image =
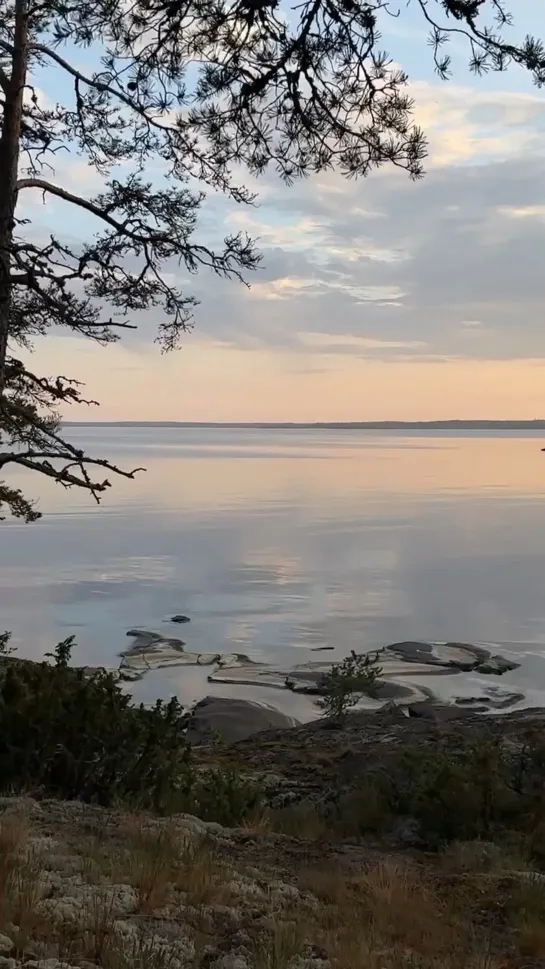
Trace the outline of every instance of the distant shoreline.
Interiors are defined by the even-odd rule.
[[[459,420],[415,422],[399,421],[350,422],[316,422],[310,423],[284,422],[209,422],[143,421],[105,421],[87,422],[65,421],[63,426],[102,427],[157,427],[180,428],[249,429],[274,430],[310,430],[314,429],[333,430],[509,430],[545,430],[545,418],[529,421]]]

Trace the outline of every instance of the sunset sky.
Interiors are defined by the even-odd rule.
[[[519,69],[480,79],[468,75],[464,47],[451,46],[456,77],[447,83],[434,78],[425,27],[415,10],[402,4],[401,18],[385,24],[383,44],[411,76],[417,118],[431,141],[426,179],[414,184],[403,172],[384,169],[365,180],[347,182],[332,172],[286,188],[271,171],[258,184],[259,208],[237,208],[216,196],[206,202],[199,231],[205,240],[241,228],[260,238],[264,265],[251,279],[251,290],[204,273],[188,282],[200,302],[195,329],[179,352],[164,357],[154,343],[154,314],[141,319],[138,333],[117,346],[101,348],[68,336],[50,336],[36,343],[36,364],[42,372],[75,376],[87,384],[86,395],[101,401],[101,409],[70,411],[70,419],[276,421],[545,417],[545,97]],[[56,198],[44,206],[40,194],[26,193],[25,213],[41,231],[63,228],[73,238],[83,238],[96,228]],[[60,160],[55,179],[66,187],[90,197],[100,189],[100,178],[79,160]],[[545,11],[541,0],[516,0],[514,35],[532,33],[545,37]],[[39,75],[40,87],[50,99],[59,98],[58,79],[52,71]]]

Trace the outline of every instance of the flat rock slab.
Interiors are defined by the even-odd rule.
[[[471,644],[449,642],[445,643],[436,643],[413,641],[407,641],[389,645],[386,649],[408,663],[422,663],[445,667],[454,667],[464,671],[470,671],[490,659],[490,651],[482,647]]]
[[[190,744],[208,743],[215,733],[226,743],[232,743],[247,739],[253,735],[266,730],[287,728],[297,726],[297,721],[277,710],[255,702],[234,698],[208,696],[197,703],[192,712],[187,731],[187,739]]]

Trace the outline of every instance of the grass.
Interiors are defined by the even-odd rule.
[[[42,895],[39,877],[41,866],[29,843],[29,830],[25,817],[21,814],[6,814],[0,824],[0,930],[5,931],[6,927],[16,925],[17,929],[12,935],[16,953],[22,953],[34,931],[40,923],[39,905]]]
[[[298,885],[306,891],[310,889],[320,902],[319,914],[315,919],[313,940],[327,954],[333,969],[413,969],[440,969],[499,969],[502,964],[490,955],[490,939],[476,927],[468,925],[464,931],[459,908],[450,905],[436,893],[431,873],[425,867],[386,857],[365,870],[351,875],[339,868],[310,870],[303,873]]]
[[[293,837],[311,841],[316,841],[326,838],[330,832],[325,819],[315,805],[309,803],[301,802],[277,810],[270,813],[270,823],[272,830]]]
[[[174,825],[169,822],[161,826],[153,825],[146,821],[135,819],[128,825],[125,837],[127,845],[124,854],[124,868],[129,883],[136,889],[138,898],[138,912],[148,913],[164,905],[168,897],[169,887],[175,879],[177,869],[181,859],[182,846]]]
[[[40,872],[49,868],[39,849],[34,849],[35,834],[26,818],[13,814],[0,819],[0,931],[14,940],[13,954],[25,959],[33,957],[36,945],[42,946],[41,955],[78,966],[82,961],[106,969],[198,969],[218,940],[244,937],[249,969],[295,969],[299,959],[325,958],[333,969],[502,969],[523,964],[522,959],[545,959],[545,886],[540,878],[511,867],[513,857],[480,841],[453,844],[439,855],[414,854],[409,856],[332,849],[309,838],[308,853],[290,854],[292,842],[271,840],[259,817],[250,838],[241,842],[236,851],[210,838],[188,839],[179,820],[157,820],[149,815],[120,816],[120,823],[105,833],[102,843],[72,835],[70,842],[82,865],[68,865],[67,872],[81,871],[74,884],[81,885],[80,908],[70,918],[47,906],[70,891],[69,879],[52,898],[45,898]],[[265,883],[278,881],[280,867],[297,885],[300,895],[282,900],[275,891],[244,895],[246,844],[252,846],[251,877]],[[119,914],[116,891],[131,884],[136,899],[132,909]],[[282,850],[272,869],[261,855],[259,839]],[[304,831],[312,833],[313,822],[296,812],[299,845]],[[302,868],[297,857],[315,858]],[[183,959],[175,945],[185,946]],[[504,961],[509,952],[513,963]]]
[[[296,957],[302,955],[308,945],[308,937],[314,929],[313,923],[305,922],[301,917],[290,921],[274,920],[270,926],[268,931],[255,947],[253,953],[254,969],[288,969]]]

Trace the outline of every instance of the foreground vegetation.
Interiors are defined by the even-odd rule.
[[[6,640],[0,666],[0,863],[0,958],[8,956],[10,969],[47,958],[78,967],[181,969],[524,969],[545,958],[545,750],[542,712],[439,726],[406,720],[398,713],[341,716],[317,724],[249,739],[231,748],[219,743],[191,750],[185,739],[188,716],[174,700],[148,709],[133,704],[112,674],[73,669],[69,664],[71,641],[58,645],[51,662],[33,663],[9,657]]]
[[[149,707],[135,705],[112,673],[70,667],[72,639],[59,644],[49,661],[36,663],[12,657],[5,638],[0,656],[0,793],[29,793],[39,798],[75,799],[100,806],[152,811],[164,815],[185,812],[230,826],[260,819],[266,827],[308,838],[389,840],[403,825],[415,846],[435,851],[452,842],[485,839],[511,846],[530,861],[545,868],[545,744],[542,721],[524,723],[514,739],[505,738],[496,720],[478,720],[479,730],[441,730],[426,743],[411,735],[410,722],[402,719],[397,740],[390,742],[385,728],[374,745],[367,743],[367,724],[377,726],[376,717],[364,718],[362,736],[349,734],[354,721],[346,714],[346,685],[354,682],[372,688],[379,671],[375,663],[353,670],[358,658],[352,654],[331,678],[333,686],[324,703],[337,715],[308,737],[308,752],[303,752],[301,768],[310,767],[317,784],[312,794],[299,783],[297,744],[301,732],[284,731],[275,746],[279,764],[260,769],[260,737],[245,743],[257,751],[257,767],[244,761],[244,745],[227,750],[220,742],[203,751],[191,748],[186,741],[188,715],[175,698]],[[295,764],[288,799],[279,791],[278,776],[284,761]],[[350,768],[358,742],[363,741],[367,755]],[[338,746],[328,755],[324,745],[333,739]]]
[[[0,817],[0,951],[14,960],[11,969],[31,960],[59,960],[64,966],[157,969],[467,969],[504,969],[541,964],[533,961],[545,957],[545,887],[501,851],[493,858],[483,842],[458,843],[434,856],[403,856],[369,851],[362,846],[341,849],[325,842],[316,853],[305,840],[282,839],[249,827],[219,836],[180,818],[159,821],[146,814],[127,814],[46,801],[37,806],[28,800],[3,799]]]
[[[69,639],[57,645],[51,662],[34,663],[8,655],[8,640],[4,638],[0,666],[0,790],[7,792],[31,792],[34,796],[73,799],[104,806],[120,805],[152,810],[163,814],[186,810],[228,824],[239,821],[256,808],[261,794],[255,784],[242,782],[237,772],[218,768],[199,773],[185,739],[188,716],[174,697],[167,703],[159,700],[152,708],[134,704],[112,673],[73,668],[69,665],[73,641]]]

